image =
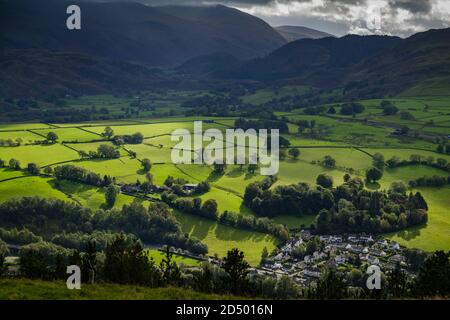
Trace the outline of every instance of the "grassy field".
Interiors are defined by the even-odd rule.
[[[224,296],[201,293],[190,290],[178,288],[151,288],[126,285],[105,284],[93,285],[82,285],[81,290],[68,290],[65,283],[61,281],[49,282],[36,280],[16,279],[0,279],[0,300],[221,300],[242,299],[228,295]]]
[[[0,140],[6,140],[11,139],[13,140],[20,139],[22,140],[22,144],[27,144],[32,143],[37,140],[45,140],[42,137],[29,131],[0,131]]]
[[[179,265],[184,265],[189,267],[194,266],[198,266],[202,263],[200,262],[202,261],[174,254],[173,253],[172,260],[174,261]],[[147,251],[148,257],[153,259],[158,266],[165,256],[166,255],[162,252],[156,249],[150,249],[148,250]]]
[[[54,144],[52,145],[34,145],[15,147],[6,147],[0,148],[0,159],[7,161],[12,158],[19,160],[23,168],[29,163],[35,163],[40,166],[44,166],[65,161],[75,160],[79,158],[78,153],[75,151],[60,144]]]
[[[72,182],[68,181],[59,181],[57,189],[65,194],[68,194],[72,200],[81,205],[93,209],[111,209],[106,205],[105,196],[105,192],[104,188],[100,188]],[[136,200],[134,197],[129,196],[122,194],[118,194],[116,201],[113,207],[119,209],[125,204],[129,204]],[[56,189],[54,181],[50,184]]]
[[[98,135],[94,134],[78,128],[59,128],[57,129],[52,129],[34,130],[35,133],[40,135],[45,136],[50,132],[56,133],[58,137],[58,141],[63,142],[83,142],[101,139],[103,138]]]
[[[0,202],[3,202],[13,198],[19,197],[32,196],[38,196],[51,198],[55,198],[64,200],[69,201],[69,199],[64,193],[57,190],[53,188],[52,183],[52,179],[48,178],[34,177],[25,177],[23,178],[0,182]]]
[[[210,165],[174,165],[171,161],[171,149],[177,142],[171,141],[170,134],[173,130],[181,128],[192,130],[193,120],[212,119],[216,122],[204,124],[203,129],[216,128],[222,131],[235,123],[233,118],[218,119],[209,117],[172,117],[148,118],[144,116],[128,120],[113,120],[61,125],[49,129],[50,125],[34,123],[28,124],[0,125],[0,138],[5,137],[20,137],[25,141],[40,136],[25,130],[29,129],[43,135],[50,131],[57,132],[60,141],[79,141],[65,145],[5,147],[0,148],[0,159],[8,161],[12,158],[18,159],[24,168],[30,161],[42,166],[68,161],[72,164],[100,174],[113,176],[121,183],[133,183],[137,180],[146,181],[139,159],[148,158],[154,163],[151,170],[155,184],[163,185],[168,176],[184,179],[192,183],[207,181],[211,184],[211,191],[200,196],[203,200],[215,199],[218,203],[220,213],[226,210],[242,214],[254,214],[241,203],[247,184],[264,179],[258,174],[251,175],[244,169],[229,165],[223,175],[214,175]],[[450,161],[450,156],[435,153],[436,144],[415,138],[403,140],[390,136],[392,125],[406,123],[397,116],[383,116],[379,107],[381,100],[365,100],[366,111],[354,118],[337,114],[332,117],[303,115],[301,109],[280,113],[293,121],[301,120],[315,121],[321,133],[315,139],[307,133],[298,134],[296,125],[289,124],[291,133],[284,136],[291,142],[291,146],[299,146],[301,154],[298,160],[287,159],[281,162],[276,185],[307,182],[314,186],[318,175],[324,173],[331,175],[335,185],[341,184],[345,173],[363,177],[366,169],[372,166],[371,155],[378,152],[384,155],[386,160],[395,155],[406,160],[414,153],[425,157],[444,158]],[[183,231],[201,240],[208,245],[210,254],[216,253],[222,256],[234,246],[244,251],[249,262],[255,265],[259,262],[263,247],[272,250],[278,242],[269,235],[227,227],[210,220],[177,212]],[[104,189],[62,181],[57,188],[51,179],[38,177],[24,177],[3,182],[1,180],[23,176],[25,172],[0,169],[0,202],[18,196],[37,195],[75,201],[80,204],[94,209],[105,208]],[[450,188],[421,189],[430,207],[428,225],[388,236],[406,245],[430,250],[447,248],[450,241],[449,226]],[[121,158],[112,160],[80,160],[76,150],[95,151],[100,144],[112,142],[88,142],[102,137],[98,135],[107,126],[111,126],[116,134],[130,134],[141,132],[146,138],[143,144],[123,146],[137,154],[137,159],[131,159],[121,147]],[[408,110],[416,117],[407,124],[412,128],[422,128],[429,118],[445,123],[447,115],[443,113],[449,100],[439,99],[399,98],[394,101],[400,110]],[[379,187],[386,190],[394,180],[407,182],[420,176],[449,175],[445,172],[428,166],[410,166],[394,169],[385,169],[383,178],[379,182]],[[299,217],[282,216],[273,219],[277,222],[292,228],[309,225],[314,222],[314,216]],[[103,101],[101,96],[77,100],[79,104],[91,103],[97,106],[113,103],[112,109],[118,112],[128,100],[117,98]],[[251,93],[244,98],[255,103],[264,103],[276,93],[272,90]],[[336,168],[328,169],[321,166],[320,162],[326,154],[336,159]],[[131,203],[135,198],[120,194],[114,207],[119,208],[124,204]],[[286,87],[277,91],[280,96],[290,95],[305,88]],[[379,126],[367,125],[362,122],[364,118],[387,124]],[[16,130],[8,132],[2,130]]]
[[[176,217],[181,223],[183,231],[207,244],[209,249],[210,254],[217,253],[220,257],[226,255],[227,251],[234,247],[238,248],[244,252],[246,259],[251,265],[255,265],[259,264],[261,258],[261,254],[264,247],[271,251],[275,248],[277,241],[271,236],[260,233],[237,229],[222,225],[213,221],[190,215],[184,213],[176,212]]]
[[[0,181],[3,180],[18,177],[24,176],[25,174],[23,171],[11,170],[7,168],[1,168],[0,171]]]
[[[419,248],[427,251],[442,250],[450,250],[450,196],[449,198],[450,188],[425,188],[419,189],[427,201],[429,206],[429,220],[426,226],[415,227],[407,230],[392,234],[387,235],[387,237],[400,243],[408,247],[415,248]]]

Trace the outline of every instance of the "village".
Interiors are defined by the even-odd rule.
[[[280,276],[287,275],[299,285],[305,287],[320,278],[326,270],[333,269],[342,274],[348,275],[353,270],[359,270],[360,279],[355,279],[349,286],[359,283],[363,286],[362,279],[369,266],[378,266],[383,273],[400,266],[409,278],[413,278],[415,274],[409,271],[409,267],[405,253],[405,249],[395,242],[382,238],[377,238],[372,235],[350,235],[346,236],[338,235],[313,235],[309,230],[302,230],[262,262],[260,267],[252,270],[253,273]]]

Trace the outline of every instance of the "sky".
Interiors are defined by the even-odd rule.
[[[341,37],[346,34],[384,34],[404,37],[433,28],[443,28],[450,27],[450,0],[127,0],[156,5],[178,4],[197,5],[203,5],[222,4],[233,7],[263,19],[273,26],[288,25],[304,26],[327,32]]]

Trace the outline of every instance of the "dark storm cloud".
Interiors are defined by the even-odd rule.
[[[423,31],[433,27],[450,27],[450,0],[83,0],[87,1],[119,1],[140,2],[151,6],[172,5],[208,5],[221,4],[236,8],[261,18],[273,25],[301,25],[313,28],[340,36],[348,33],[367,34],[386,34],[402,36],[408,36],[416,32]],[[378,10],[381,17],[382,27],[376,30],[368,28],[368,20],[373,18],[373,14]]]
[[[394,1],[390,1],[390,5],[392,8],[399,9],[403,9],[408,11],[412,13],[421,13],[421,14],[430,12],[432,8],[431,0],[396,0]]]

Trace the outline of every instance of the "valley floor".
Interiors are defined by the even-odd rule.
[[[236,166],[229,166],[223,176],[213,175],[211,166],[199,165],[174,165],[171,161],[171,152],[176,142],[171,141],[170,134],[174,129],[193,129],[193,120],[209,120],[202,129],[215,128],[222,130],[233,126],[235,118],[187,117],[169,117],[157,119],[142,119],[118,122],[98,121],[94,123],[60,124],[29,123],[23,124],[0,124],[0,139],[22,139],[22,145],[18,147],[0,147],[0,158],[7,162],[12,158],[18,159],[24,168],[30,161],[42,167],[55,167],[61,164],[72,164],[103,175],[107,174],[116,177],[119,183],[133,183],[137,180],[145,181],[145,175],[141,168],[139,159],[148,158],[153,162],[152,172],[155,185],[162,185],[168,176],[185,179],[191,183],[207,181],[211,184],[211,191],[201,196],[203,201],[213,198],[217,201],[220,213],[226,210],[242,215],[254,215],[252,211],[242,204],[245,187],[252,182],[261,180],[265,177],[239,170]],[[424,158],[443,159],[450,162],[450,155],[435,153],[436,144],[428,140],[412,138],[405,140],[390,135],[396,123],[429,133],[429,128],[438,128],[441,136],[450,128],[442,122],[433,126],[427,122],[431,118],[446,120],[449,116],[442,113],[450,99],[401,98],[393,101],[400,110],[407,110],[414,115],[415,120],[405,121],[396,116],[382,116],[378,107],[381,100],[361,101],[366,107],[365,112],[353,118],[339,115],[304,115],[300,109],[276,114],[289,120],[289,133],[284,137],[302,152],[298,160],[288,158],[280,163],[277,185],[305,182],[315,186],[317,174],[326,173],[333,177],[335,186],[341,184],[345,173],[364,178],[365,171],[372,166],[372,156],[376,153],[383,154],[386,160],[394,156],[407,161],[413,154]],[[244,251],[247,259],[252,265],[258,265],[264,246],[270,251],[276,247],[277,241],[274,237],[261,233],[229,227],[207,219],[176,212],[176,216],[185,232],[207,244],[211,255],[216,253],[222,256],[234,246]],[[5,168],[0,170],[0,202],[16,197],[37,195],[72,201],[92,209],[104,208],[105,189],[69,182],[61,182],[56,188],[54,179],[27,175],[24,171],[15,171]],[[427,225],[414,228],[386,236],[406,246],[428,250],[450,250],[450,191],[448,187],[418,189],[429,203],[429,220]],[[130,134],[141,132],[145,138],[143,144],[125,146],[119,150],[121,158],[112,160],[80,159],[78,151],[95,151],[100,144],[109,143],[100,135],[108,124],[116,134]],[[392,182],[401,181],[405,183],[423,176],[449,176],[447,171],[423,165],[413,165],[392,169],[386,168],[379,184],[369,188],[388,189]],[[274,220],[291,228],[297,228],[302,225],[307,227],[314,222],[314,216],[278,216]],[[307,132],[299,134],[296,121],[300,120],[314,121],[321,137],[312,138]],[[46,146],[33,144],[37,140],[42,140],[49,131],[55,132],[59,138],[58,143]],[[119,194],[115,205],[118,209],[124,204],[139,200],[124,194]],[[336,161],[336,168],[326,169],[320,164],[325,155],[331,155]],[[364,125],[365,117],[379,124]],[[130,158],[126,150],[136,152],[136,158]]]

